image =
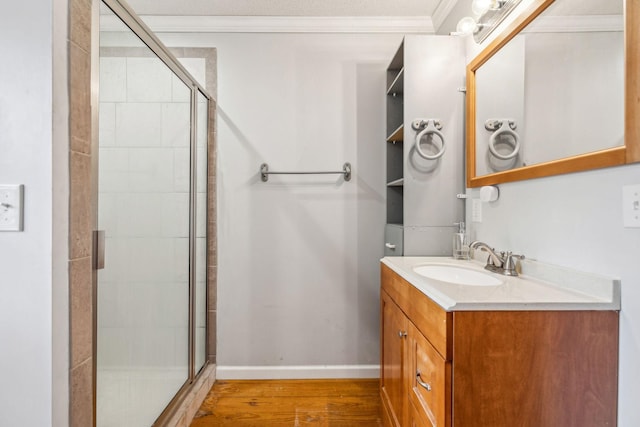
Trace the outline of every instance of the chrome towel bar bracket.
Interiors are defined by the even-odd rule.
[[[261,164],[260,169],[261,180],[264,182],[268,182],[268,175],[294,175],[327,174],[338,174],[343,175],[345,181],[350,181],[351,177],[351,164],[348,162],[344,163],[342,171],[278,171],[270,171],[267,163]]]

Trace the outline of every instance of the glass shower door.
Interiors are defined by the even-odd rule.
[[[134,34],[124,26],[100,34],[100,65],[98,225],[105,233],[105,269],[98,271],[97,346],[97,426],[137,427],[151,426],[189,378],[190,235],[191,159],[191,90]],[[104,7],[101,16],[115,15]]]

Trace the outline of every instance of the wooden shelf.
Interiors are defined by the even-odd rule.
[[[402,187],[404,184],[404,178],[401,178],[387,183],[387,187]]]
[[[403,140],[403,135],[404,125],[402,124],[387,138],[387,142],[402,142]]]
[[[404,87],[404,68],[401,68],[397,75],[389,87],[387,91],[387,95],[402,95]]]

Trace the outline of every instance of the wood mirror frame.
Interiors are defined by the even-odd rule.
[[[467,187],[470,188],[575,172],[626,164],[640,161],[640,75],[640,49],[640,1],[632,0],[625,0],[625,78],[624,88],[625,92],[625,123],[624,138],[625,144],[621,146],[518,168],[476,177],[476,84],[475,71],[541,13],[556,0],[536,0],[524,13],[517,18],[467,66],[466,132],[467,142]]]

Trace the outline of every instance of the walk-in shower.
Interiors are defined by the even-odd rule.
[[[140,22],[123,2],[116,0],[103,0],[100,5],[99,60],[95,61],[99,71],[98,135],[94,140],[95,197],[98,229],[98,262],[104,261],[104,267],[96,272],[96,329],[95,334],[96,412],[97,426],[139,427],[152,425],[188,386],[207,362],[207,200],[210,97],[204,88],[193,76],[205,76],[206,60],[193,58],[180,64]]]

